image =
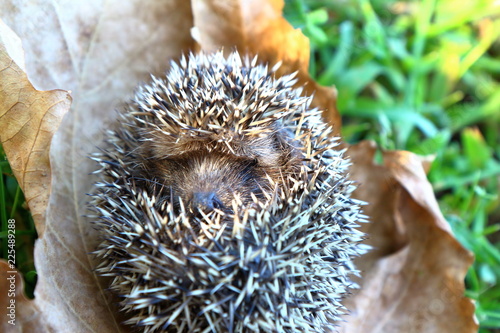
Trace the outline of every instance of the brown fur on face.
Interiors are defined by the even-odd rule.
[[[237,197],[244,205],[252,202],[252,194],[259,199],[265,199],[264,193],[271,193],[276,185],[280,183],[289,175],[297,172],[301,161],[295,147],[290,144],[291,139],[284,130],[272,130],[258,136],[243,136],[231,138],[231,145],[215,140],[213,135],[207,138],[185,136],[182,141],[163,140],[161,135],[146,132],[142,133],[144,140],[137,153],[144,158],[135,171],[134,178],[145,183],[156,192],[163,194],[158,202],[171,201],[177,206],[180,198],[190,211],[196,212],[198,208],[207,211],[215,208],[227,211],[231,210],[232,201]]]

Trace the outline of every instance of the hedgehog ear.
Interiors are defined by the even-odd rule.
[[[282,129],[274,135],[276,147],[281,154],[279,164],[281,166],[285,165],[290,159],[300,158],[301,145],[298,141],[294,139],[294,135],[290,131],[286,129]]]
[[[295,142],[293,138],[294,138],[293,134],[288,131],[289,130],[283,129],[273,134],[276,147],[280,149],[280,151],[286,152],[287,153],[292,149],[292,145],[291,142]]]

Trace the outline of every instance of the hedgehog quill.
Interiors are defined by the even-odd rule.
[[[358,273],[353,266],[352,259],[364,252],[363,234],[357,230],[358,223],[367,221],[359,206],[363,204],[349,196],[356,187],[347,178],[348,164],[329,126],[323,122],[320,111],[310,108],[311,97],[301,97],[301,90],[293,87],[296,82],[293,75],[276,77],[276,70],[234,53],[226,58],[220,53],[191,55],[171,64],[165,78],[153,78],[151,84],[140,86],[134,99],[122,113],[118,128],[109,132],[106,146],[93,158],[102,166],[97,172],[100,177],[89,205],[94,212],[94,222],[103,239],[95,253],[99,263],[96,270],[99,275],[111,278],[110,289],[120,298],[120,307],[129,319],[125,322],[146,333],[159,332],[328,332],[335,330],[335,323],[345,311],[340,302],[354,285],[350,278]]]

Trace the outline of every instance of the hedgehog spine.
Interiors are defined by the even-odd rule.
[[[301,90],[293,88],[295,81],[293,75],[275,78],[274,70],[233,53],[227,59],[220,53],[193,55],[171,65],[165,79],[153,78],[151,84],[140,87],[120,125],[110,136],[108,145],[96,159],[101,164],[101,181],[97,184],[91,205],[96,213],[95,223],[104,238],[97,251],[99,275],[113,277],[110,287],[119,297],[122,310],[129,315],[128,323],[149,332],[326,332],[335,328],[335,322],[344,311],[340,301],[354,285],[347,276],[358,272],[352,267],[352,258],[363,252],[362,235],[357,229],[357,224],[366,220],[359,207],[361,203],[349,197],[355,186],[347,178],[348,162],[342,157],[344,152],[336,150],[331,128],[321,120],[321,111],[309,108],[311,97],[301,97]]]

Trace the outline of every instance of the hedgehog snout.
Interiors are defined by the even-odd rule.
[[[192,195],[191,199],[189,200],[189,204],[191,211],[195,212],[199,209],[205,212],[210,211],[214,209],[222,209],[224,205],[218,197],[215,191],[195,191]]]

